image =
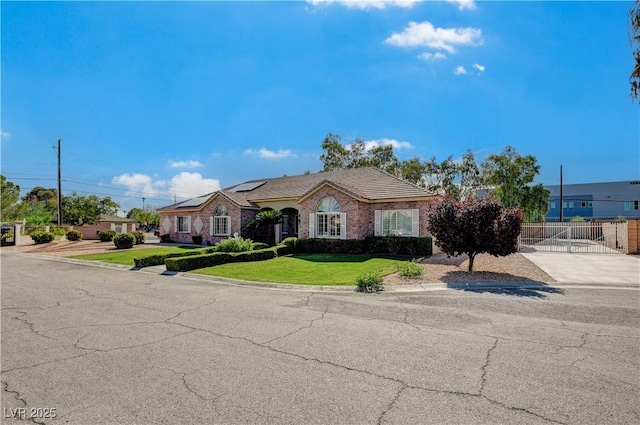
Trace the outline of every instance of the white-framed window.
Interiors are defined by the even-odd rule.
[[[309,237],[346,239],[346,213],[341,212],[341,205],[332,197],[325,198],[317,205],[315,213],[311,213],[309,219]]]
[[[377,236],[419,236],[419,209],[400,209],[398,210],[374,210],[374,217],[375,221],[374,226],[374,234]]]
[[[631,209],[631,203],[632,205],[631,201],[625,201],[624,204],[624,210],[626,211],[630,211]]]
[[[175,226],[177,230],[178,233],[190,233],[191,229],[191,217],[189,216],[179,216],[175,218],[176,222]]]
[[[339,238],[341,234],[341,222],[340,213],[316,213],[316,236],[320,238]]]
[[[228,213],[228,209],[223,205],[219,205],[214,209],[214,214],[211,218],[210,225],[210,234],[218,236],[227,236],[231,234],[230,227],[230,218]]]

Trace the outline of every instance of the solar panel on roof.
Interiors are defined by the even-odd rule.
[[[265,181],[259,181],[257,182],[253,182],[243,183],[232,188],[227,191],[233,193],[240,192],[246,192],[251,191],[261,186],[267,182]]]
[[[209,198],[208,194],[207,196],[204,196],[191,199],[183,202],[177,205],[175,208],[190,208],[197,207],[203,204]]]

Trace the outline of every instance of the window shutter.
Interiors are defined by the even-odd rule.
[[[214,232],[214,218],[212,215],[210,218],[210,236],[213,236]]]
[[[412,220],[412,236],[416,236],[415,237],[419,236],[419,209],[413,209],[411,210]]]
[[[381,236],[382,232],[382,211],[380,210],[375,210],[374,213],[374,236]]]
[[[346,239],[346,213],[340,213],[340,239]]]
[[[226,233],[227,235],[231,235],[231,222],[230,217],[226,217]]]
[[[191,231],[191,216],[188,216],[186,222],[187,232],[190,233]]]
[[[177,233],[178,231],[178,218],[176,215],[174,218],[174,232]]]
[[[309,233],[308,237],[310,238],[314,238],[316,236],[315,233],[315,213],[310,213],[309,216]]]

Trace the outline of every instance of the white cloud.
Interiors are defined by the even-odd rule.
[[[192,160],[188,160],[190,161],[170,161],[169,164],[171,168],[194,168],[201,167],[204,165],[198,161]]]
[[[395,149],[409,149],[413,147],[409,142],[395,140],[395,139],[382,138],[378,139],[369,140],[364,142],[365,146],[365,150],[370,150],[377,147],[391,145]],[[351,145],[347,145],[348,148]]]
[[[473,67],[474,68],[481,72],[484,72],[486,68],[485,67],[485,66],[478,64],[474,64]]]
[[[456,46],[468,46],[477,45],[482,43],[482,34],[480,29],[472,28],[436,28],[430,22],[426,21],[421,23],[412,22],[400,33],[393,34],[385,40],[385,43],[396,46],[403,47],[429,47],[434,49],[443,50],[452,53],[456,53]]]
[[[154,184],[150,176],[138,173],[132,174],[125,173],[121,175],[117,176],[112,179],[112,183],[125,186],[129,189],[128,195],[142,196],[145,195],[150,196],[154,196],[158,194],[158,191],[154,188]]]
[[[262,148],[257,151],[250,149],[245,150],[245,154],[256,155],[264,159],[277,159],[291,157],[295,157],[295,154],[292,153],[291,150],[285,150],[281,149],[277,151],[272,151],[265,148]]]
[[[464,75],[467,73],[466,69],[462,66],[457,66],[454,71],[454,74],[457,75]]]
[[[444,54],[439,52],[434,53],[424,52],[418,55],[418,59],[420,59],[426,61],[430,61],[443,60],[447,58],[448,57]]]
[[[216,179],[205,178],[199,173],[182,172],[172,178],[168,189],[171,194],[176,196],[179,198],[190,198],[199,196],[216,191],[221,189],[220,181]]]
[[[387,6],[392,7],[411,8],[414,4],[421,2],[423,0],[307,0],[307,2],[315,6],[326,4],[339,4],[352,9],[385,9]]]
[[[11,134],[9,132],[5,132],[3,131],[1,132],[0,133],[0,138],[5,139],[6,139],[10,138]]]
[[[447,0],[448,2],[457,4],[459,10],[463,10],[467,9],[468,10],[472,10],[476,9],[476,5],[474,0]]]
[[[127,173],[117,176],[112,179],[112,183],[124,186],[128,189],[127,195],[139,197],[144,196],[150,197],[157,196],[162,196],[184,198],[191,198],[215,191],[220,189],[220,184],[219,180],[204,178],[198,173],[181,172],[173,177],[169,182],[162,180],[155,180],[150,176],[138,173],[132,174]]]

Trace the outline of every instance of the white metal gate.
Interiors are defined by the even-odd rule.
[[[531,251],[564,252],[573,253],[626,254],[628,249],[627,244],[628,227],[626,222],[571,222],[567,223],[523,223],[518,241],[520,251]]]

